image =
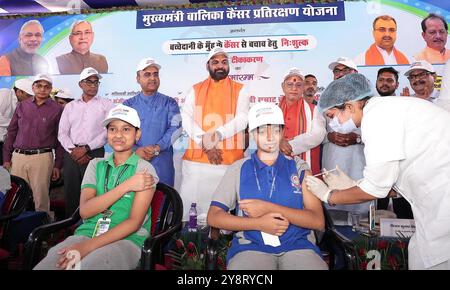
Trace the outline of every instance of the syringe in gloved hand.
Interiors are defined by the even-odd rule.
[[[317,176],[324,175],[322,174],[327,174],[331,172],[333,172],[337,170],[337,168],[333,169],[327,171],[324,171],[315,175],[312,175],[316,177]]]

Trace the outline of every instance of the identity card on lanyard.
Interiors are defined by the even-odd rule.
[[[101,235],[107,232],[109,229],[111,223],[111,219],[110,218],[113,212],[110,210],[105,210],[103,213],[102,211],[103,217],[99,218],[96,224],[93,235],[92,237],[96,237]]]

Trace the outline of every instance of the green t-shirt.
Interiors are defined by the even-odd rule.
[[[99,196],[105,193],[104,187],[106,178],[107,168],[109,168],[107,191],[111,190],[116,186],[131,177],[136,173],[145,169],[155,178],[155,186],[159,179],[154,168],[149,162],[142,159],[137,155],[134,152],[125,163],[116,167],[113,161],[113,153],[107,157],[93,159],[89,164],[87,168],[82,182],[81,189],[88,188],[92,188],[96,190],[96,195]],[[135,192],[127,192],[108,209],[112,211],[111,219],[110,230],[127,219],[130,215],[134,199]],[[147,214],[141,227],[138,231],[124,238],[133,242],[139,247],[141,247],[146,238],[150,235],[151,223],[151,207],[149,207]],[[104,216],[100,213],[87,219],[83,220],[83,224],[78,227],[74,234],[83,236],[92,237],[97,221]]]

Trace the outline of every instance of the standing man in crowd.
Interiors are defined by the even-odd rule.
[[[64,108],[67,104],[74,100],[74,99],[68,89],[58,89],[53,95],[54,100]]]
[[[303,76],[298,68],[293,67],[287,72],[281,85],[284,95],[279,103],[283,113],[285,125],[283,137],[280,144],[280,150],[287,156],[297,155],[308,163],[314,175],[320,172],[320,146],[326,134],[326,123],[325,119],[317,110],[313,104],[309,103],[302,97],[303,93]]]
[[[327,118],[328,122],[327,131],[328,132],[324,141],[322,155],[322,168],[329,170],[333,169],[337,166],[356,180],[362,178],[365,163],[364,154],[364,146],[361,140],[361,130],[357,128],[350,122],[341,125],[336,118],[331,119]],[[333,71],[334,81],[348,74],[357,73],[357,67],[353,61],[346,57],[341,57],[329,65],[329,69]],[[354,205],[343,205],[337,206],[337,209],[352,211],[356,211],[366,215],[369,208],[369,203]]]
[[[3,147],[7,132],[7,128],[10,122],[17,105],[17,103],[27,99],[33,96],[32,85],[32,80],[25,78],[23,79],[15,80],[14,89],[9,89],[5,88],[0,90],[0,164],[3,164]]]
[[[250,103],[249,95],[244,88],[243,84],[234,81],[228,77],[229,71],[229,56],[222,48],[217,47],[209,52],[206,68],[210,76],[205,80],[194,85],[187,94],[181,113],[184,127],[189,137],[189,146],[184,155],[182,165],[182,178],[180,192],[184,206],[184,215],[183,220],[188,220],[188,214],[191,203],[196,202],[198,214],[205,215],[208,211],[213,193],[230,164],[243,158],[244,138],[243,133],[247,125],[247,116]]]
[[[81,98],[67,104],[62,114],[59,126],[58,140],[64,148],[64,173],[65,213],[67,217],[71,216],[79,205],[81,187],[81,183],[88,164],[91,159],[104,157],[104,146],[106,142],[106,130],[102,123],[110,110],[115,105],[109,100],[97,96],[98,93],[101,76],[94,68],[89,67],[83,70],[79,78],[79,86],[82,90]]]
[[[100,73],[108,73],[108,64],[106,59],[103,55],[90,52],[90,48],[94,40],[94,34],[91,23],[86,20],[78,20],[73,23],[69,39],[72,50],[71,52],[57,57],[56,58],[60,74],[79,74],[84,68],[91,67],[95,69]]]
[[[303,98],[306,102],[310,104],[317,105],[316,94],[317,96],[318,88],[318,83],[317,79],[314,75],[310,74],[305,75],[304,87]]]
[[[382,96],[395,96],[395,92],[397,89],[399,85],[398,78],[398,71],[397,71],[392,67],[384,67],[380,69],[379,68],[377,75],[376,85],[376,89],[379,95]]]
[[[159,72],[161,67],[153,58],[145,58],[140,61],[137,67],[136,79],[141,88],[141,92],[137,95],[125,101],[124,105],[134,108],[138,113],[141,123],[142,135],[137,144],[136,154],[145,160],[149,161],[155,168],[161,182],[174,187],[174,177],[175,173],[173,161],[173,149],[172,145],[178,138],[181,134],[181,120],[180,111],[177,102],[172,98],[159,92],[160,81]]]
[[[374,19],[373,24],[373,36],[375,41],[365,53],[358,55],[355,61],[357,65],[396,65],[409,64],[408,58],[394,46],[397,36],[397,24],[395,19],[388,15],[382,15]]]
[[[30,20],[23,24],[19,33],[19,46],[11,52],[1,57],[0,58],[0,76],[33,76],[40,73],[47,73],[49,68],[47,60],[43,57],[37,54],[37,52],[41,45],[44,33],[43,25],[37,20]]]
[[[7,169],[11,169],[11,174],[18,176],[26,180],[32,189],[35,206],[36,211],[44,211],[50,214],[50,218],[53,218],[49,208],[50,204],[49,195],[49,190],[50,180],[58,180],[63,163],[63,149],[57,138],[58,136],[58,128],[63,108],[50,98],[50,93],[52,89],[52,80],[50,76],[43,74],[38,74],[35,79],[32,86],[34,97],[27,100],[23,101],[18,104],[8,128],[7,136],[3,150],[3,156],[4,160],[3,167]],[[52,151],[55,150],[55,159]]]
[[[433,102],[437,99],[439,95],[438,91],[434,90],[434,84],[436,77],[436,73],[433,67],[430,63],[425,60],[421,60],[412,63],[410,67],[404,74],[407,77],[414,92],[412,97],[416,97],[427,100]]]
[[[378,70],[376,84],[376,90],[380,96],[396,96],[395,90],[396,91],[399,85],[398,80],[398,72],[392,67],[385,67]],[[397,216],[399,218],[413,219],[413,216],[410,205],[408,203],[402,196],[397,194],[397,196],[388,196],[377,201],[377,209],[390,210],[394,212]]]
[[[432,13],[431,13],[421,22],[422,32],[422,36],[426,44],[426,48],[414,56],[415,60],[425,60],[432,64],[439,63],[445,63],[450,57],[450,49],[446,49],[445,45],[446,45],[448,34],[448,25],[446,21],[442,16]]]

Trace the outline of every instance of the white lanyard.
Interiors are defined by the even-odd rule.
[[[275,182],[277,175],[278,168],[275,172],[275,175],[274,173],[273,166],[272,168],[272,182],[270,191],[269,196],[270,200],[272,197],[272,195],[275,188]],[[262,192],[261,187],[259,181],[259,180],[256,169],[255,161],[253,159],[254,171],[255,177],[258,189],[261,194]]]

